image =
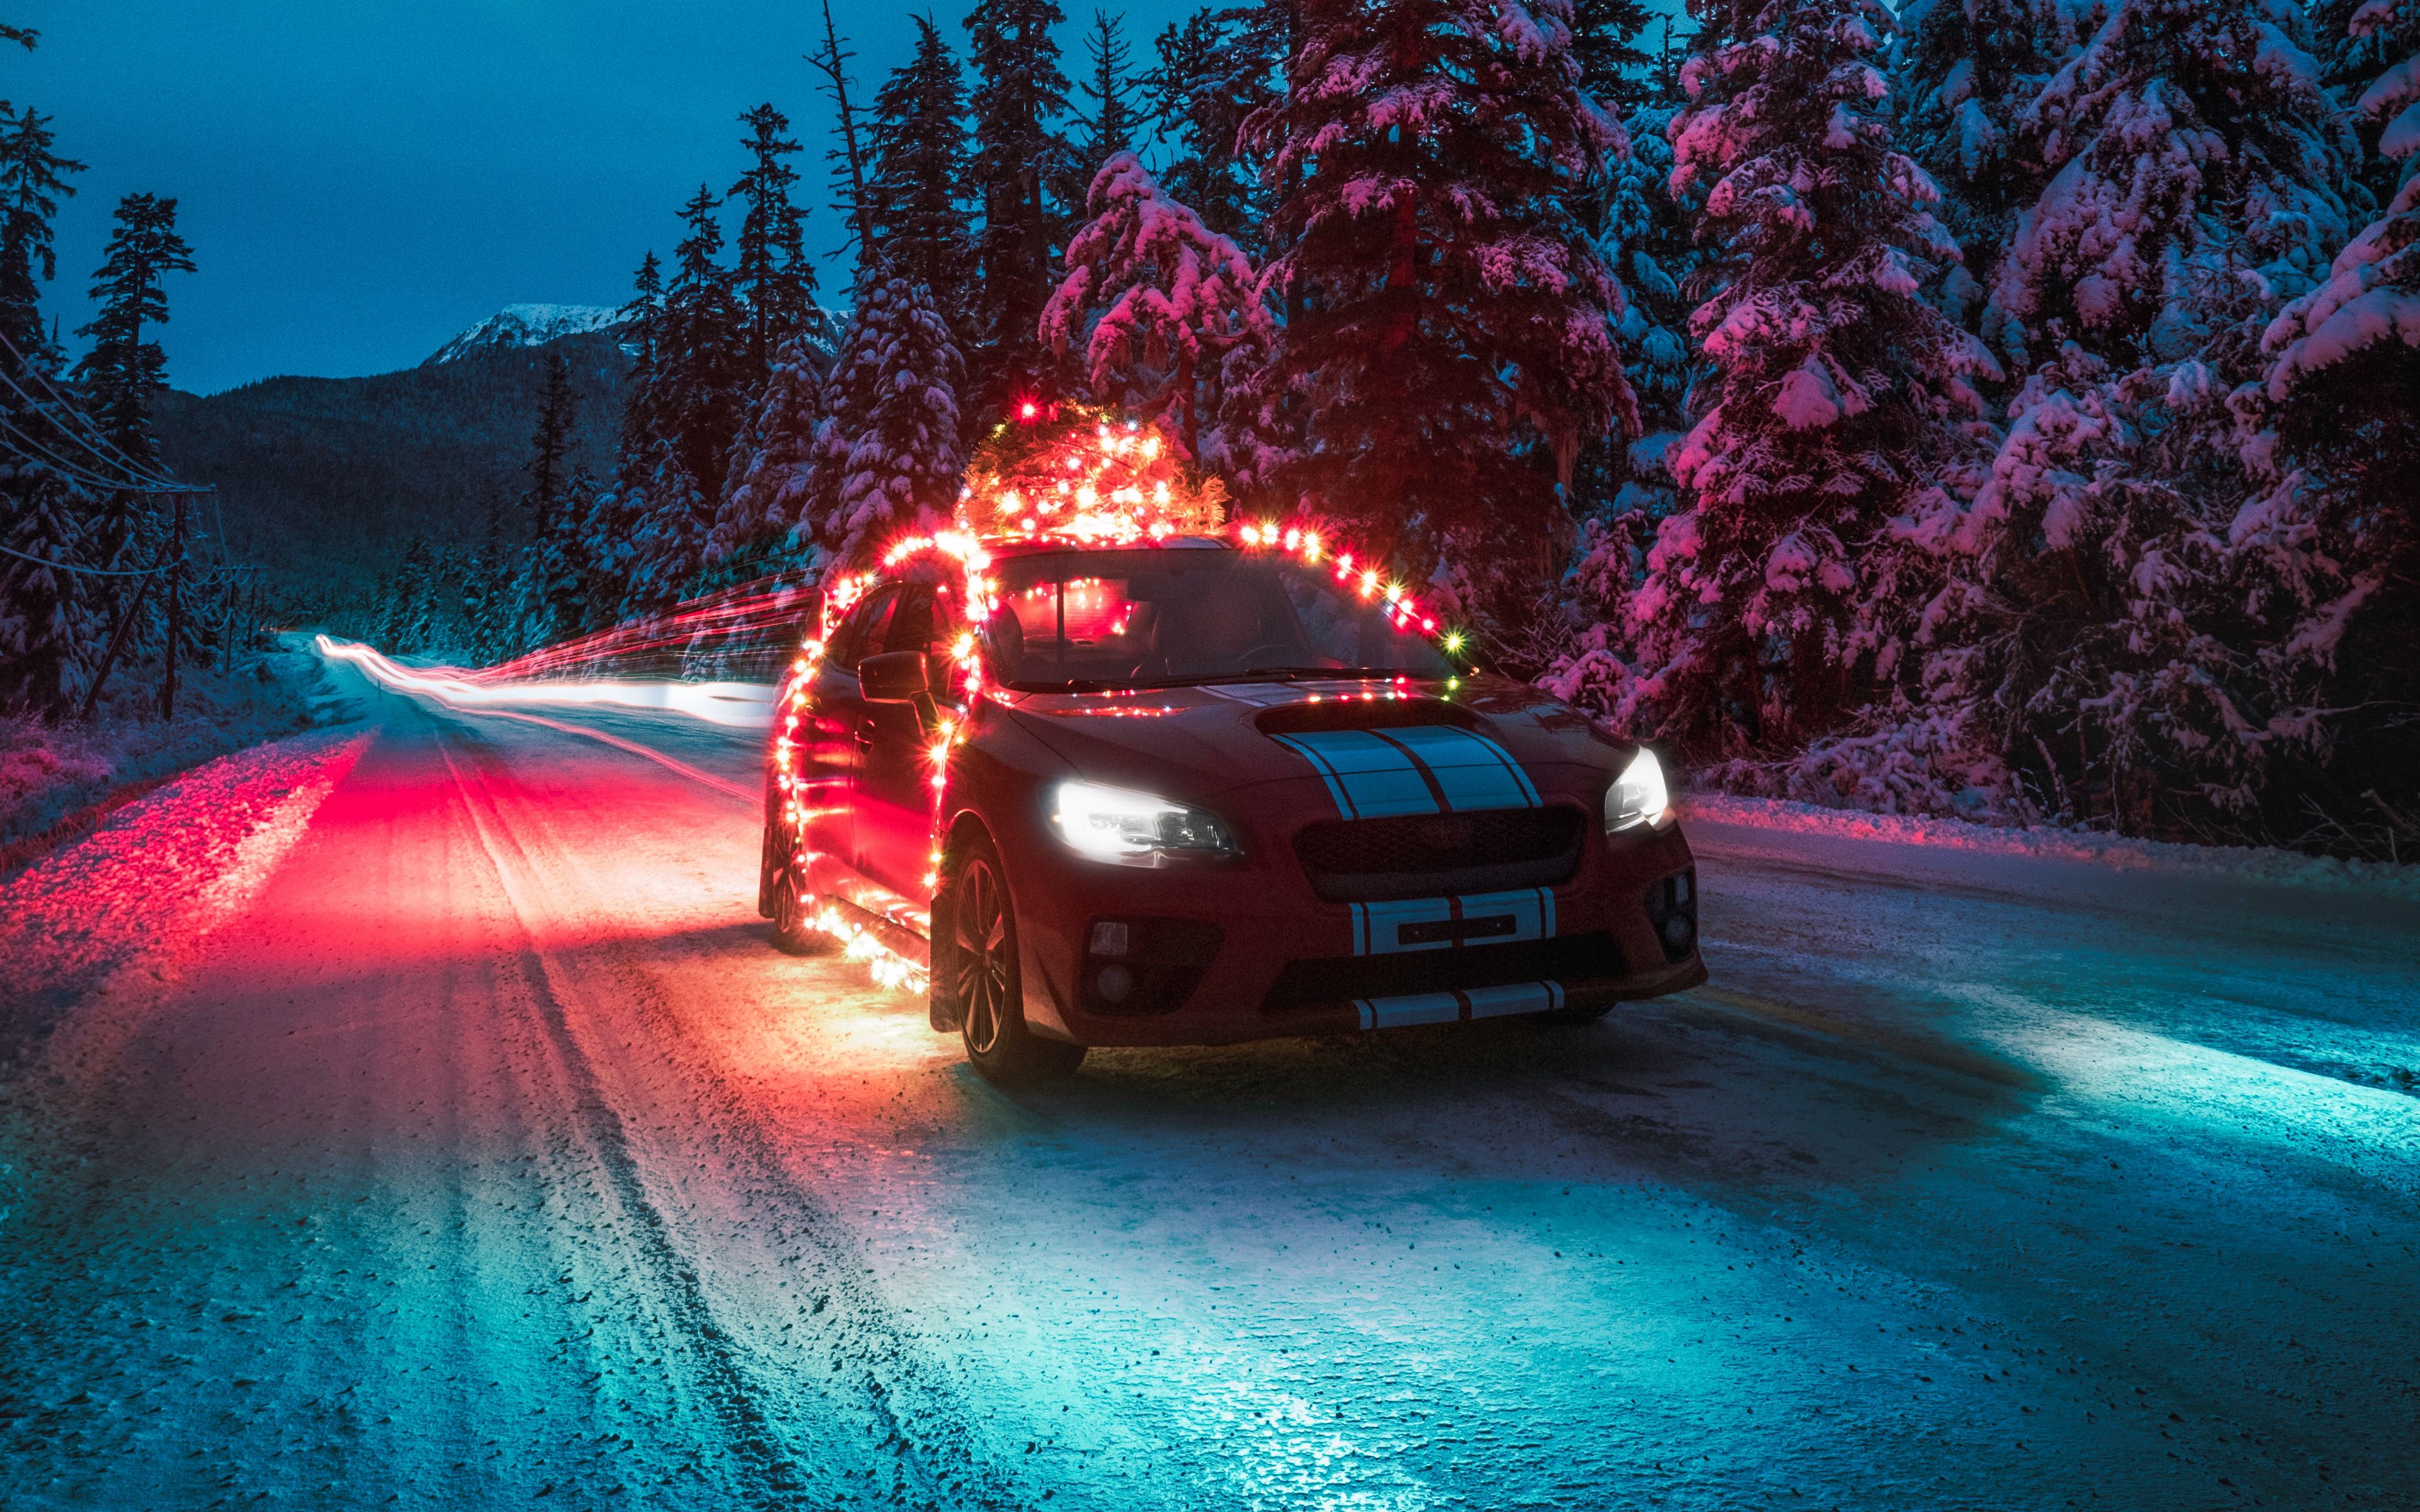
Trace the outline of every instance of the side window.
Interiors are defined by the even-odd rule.
[[[897,585],[887,585],[873,592],[845,618],[827,648],[825,660],[830,665],[853,673],[864,656],[881,649],[901,591]]]
[[[898,608],[891,622],[884,648],[892,653],[910,651],[923,652],[929,650],[939,629],[934,591],[928,586],[919,584],[903,587],[897,601]]]

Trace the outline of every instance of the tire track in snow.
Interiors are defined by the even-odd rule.
[[[867,1270],[834,1240],[837,1222],[818,1198],[788,1179],[768,1136],[725,1088],[703,1089],[716,1107],[708,1145],[736,1196],[753,1196],[777,1188],[791,1223],[768,1234],[761,1224],[684,1244],[675,1191],[651,1192],[649,1171],[672,1165],[633,1131],[622,1109],[632,1089],[607,1088],[614,1072],[582,1044],[582,1030],[598,1031],[608,1016],[604,996],[581,986],[581,972],[541,943],[536,899],[563,895],[548,884],[546,857],[566,849],[542,835],[524,835],[498,792],[512,782],[502,756],[481,742],[464,743],[459,760],[442,733],[437,743],[526,940],[520,964],[538,1022],[596,1163],[635,1235],[652,1285],[676,1321],[730,1444],[766,1496],[795,1497],[810,1465],[828,1473],[839,1457],[887,1449],[893,1462],[892,1499],[996,1501],[1003,1489],[975,1465],[971,1422],[939,1370],[894,1319]],[[768,1239],[813,1254],[815,1291],[809,1317],[831,1365],[809,1395],[826,1412],[835,1407],[830,1387],[845,1381],[853,1393],[846,1408],[868,1421],[874,1445],[844,1431],[804,1454],[793,1441],[798,1424],[778,1413],[780,1362],[749,1355],[799,1348],[775,1334],[753,1350],[720,1321],[715,1296],[690,1251],[714,1254],[727,1273],[744,1250],[756,1250],[757,1274],[780,1272],[785,1257],[765,1252]],[[659,1044],[678,1044],[685,1030],[665,1009],[654,980],[617,951],[615,1002],[637,1010]]]

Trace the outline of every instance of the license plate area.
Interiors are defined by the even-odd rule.
[[[1397,944],[1402,947],[1466,943],[1474,941],[1514,936],[1517,927],[1515,916],[1506,914],[1460,918],[1404,922],[1397,927]]]

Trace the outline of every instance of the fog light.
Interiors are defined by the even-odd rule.
[[[1109,1003],[1123,1003],[1133,987],[1133,978],[1128,968],[1122,964],[1111,964],[1101,969],[1095,979],[1095,990],[1101,998]]]
[[[1687,914],[1676,912],[1669,916],[1663,924],[1661,933],[1668,950],[1676,956],[1686,953],[1694,942],[1696,920]]]

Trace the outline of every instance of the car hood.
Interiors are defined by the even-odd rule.
[[[1202,798],[1262,782],[1307,778],[1320,773],[1322,752],[1341,731],[1443,728],[1462,730],[1499,748],[1541,787],[1578,795],[1596,795],[1635,750],[1575,710],[1528,684],[1480,673],[1454,681],[1351,679],[1219,685],[1105,693],[995,695],[1010,717],[1091,780],[1142,789],[1181,800]],[[1490,806],[1481,789],[1467,806]]]

